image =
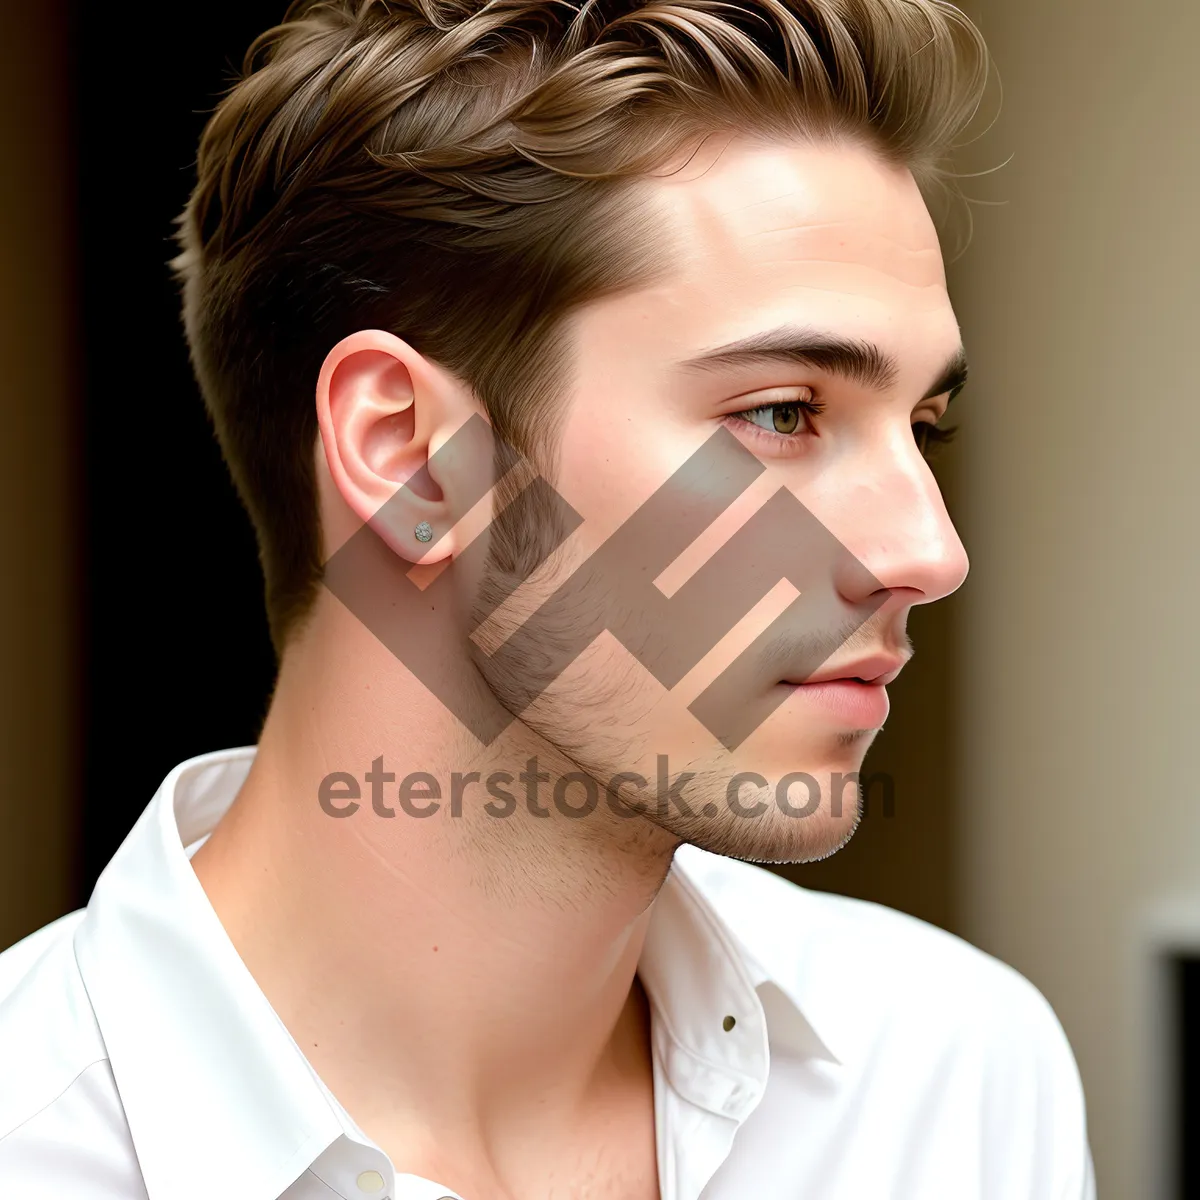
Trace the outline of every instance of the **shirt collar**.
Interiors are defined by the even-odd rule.
[[[818,1058],[838,1066],[850,1061],[854,1030],[848,1028],[841,998],[825,976],[816,974],[809,964],[822,959],[815,942],[828,935],[829,912],[818,911],[820,897],[754,865],[719,856],[688,844],[679,848],[671,871],[697,906],[697,912],[712,924],[715,937],[731,942],[730,956],[744,965],[766,1014],[772,1048],[803,1057]]]
[[[786,904],[762,904],[761,889],[783,886],[794,904],[794,886],[757,869],[687,845],[680,848],[656,906],[639,970],[644,980],[652,980],[670,999],[662,1006],[669,1013],[686,1014],[681,1041],[700,1057],[712,1054],[713,1044],[706,1034],[714,1027],[729,1035],[748,1019],[764,1023],[771,1050],[803,1057],[817,1057],[837,1065],[842,1059],[832,1050],[829,1028],[834,1023],[799,964],[796,928],[772,928],[772,912],[786,910]],[[722,1046],[732,1040],[721,1036],[716,1042]]]
[[[282,1024],[230,942],[189,863],[183,847],[207,833],[232,800],[248,772],[253,748],[205,755],[179,765],[168,776],[98,880],[75,938],[76,959],[104,1040],[150,1200],[200,1200],[219,1195],[232,1200],[260,1200],[281,1195],[342,1132],[340,1122]]]
[[[246,779],[256,748],[246,747],[191,758],[171,771],[99,879],[74,939],[77,962],[105,1043],[150,1200],[264,1199],[279,1197],[334,1141],[356,1129],[321,1082],[243,963],[192,870],[185,848],[210,833]],[[735,904],[736,888],[722,897],[718,857],[683,846],[658,897],[638,970],[655,1007],[671,1085],[694,1102],[738,1117],[749,1109],[720,1097],[755,1096],[765,1086],[769,1048],[838,1061],[808,1018],[813,995],[794,969],[795,953]],[[712,1086],[713,1071],[732,1082],[724,1093]]]

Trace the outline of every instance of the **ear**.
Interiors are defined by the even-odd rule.
[[[456,543],[456,518],[446,493],[454,493],[453,481],[440,478],[439,459],[431,459],[431,448],[441,445],[480,407],[467,387],[422,356],[400,338],[380,330],[362,330],[340,341],[328,354],[320,372],[316,392],[318,422],[325,458],[334,487],[360,521],[369,524],[397,555],[409,561],[431,564],[453,557],[461,548]],[[415,534],[423,521],[436,533],[428,547]]]

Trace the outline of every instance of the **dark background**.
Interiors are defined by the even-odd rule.
[[[81,600],[84,669],[82,771],[86,783],[81,825],[80,901],[172,765],[206,750],[255,741],[271,683],[273,662],[261,600],[261,582],[251,528],[232,488],[188,362],[176,290],[167,265],[174,253],[174,222],[192,187],[195,149],[208,113],[233,78],[252,39],[279,19],[284,7],[278,0],[155,5],[150,47],[145,6],[78,2],[71,9],[78,248],[81,425],[83,442],[82,551],[85,590]]]

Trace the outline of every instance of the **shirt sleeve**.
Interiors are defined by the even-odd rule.
[[[983,1113],[985,1194],[992,1200],[1097,1200],[1094,1172],[1087,1132],[1086,1106],[1080,1074],[1066,1034],[1049,1003],[1029,980],[1006,968],[1007,986],[999,986],[992,995],[987,1075]]]

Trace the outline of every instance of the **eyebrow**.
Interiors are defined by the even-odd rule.
[[[689,373],[711,373],[735,367],[771,363],[783,363],[823,370],[876,390],[887,390],[895,384],[898,374],[896,358],[869,341],[844,337],[834,333],[789,325],[785,325],[704,352],[679,364],[680,369]],[[967,380],[968,367],[964,346],[960,345],[937,375],[922,401],[935,398],[947,392],[957,394]]]

